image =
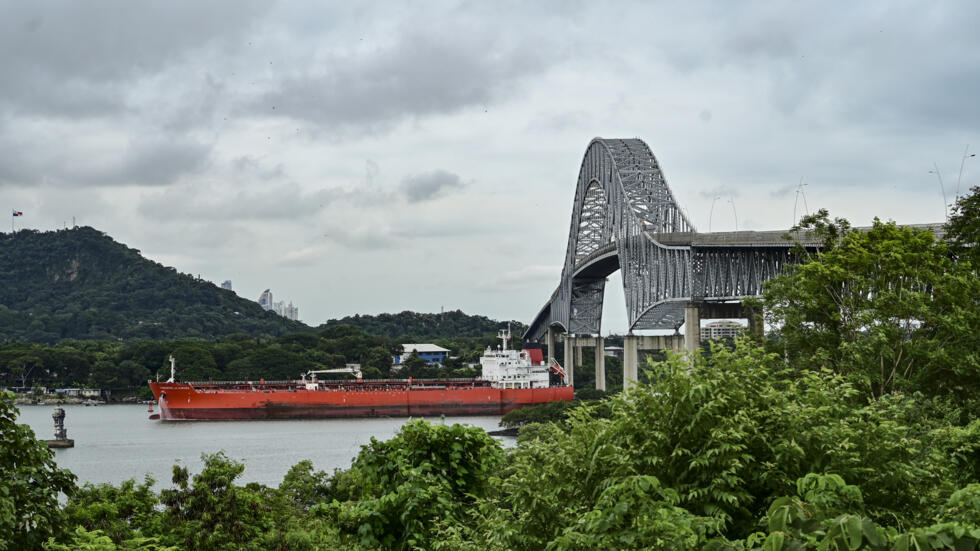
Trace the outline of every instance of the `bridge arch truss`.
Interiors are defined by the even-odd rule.
[[[791,243],[763,232],[733,232],[729,234],[699,234],[678,204],[657,159],[646,143],[639,139],[595,139],[590,142],[582,161],[577,182],[565,259],[558,287],[530,325],[525,338],[539,341],[551,327],[573,334],[600,334],[602,310],[606,278],[617,269],[621,270],[629,330],[676,329],[684,322],[684,306],[693,301],[738,299],[761,294],[763,282],[779,273],[786,264],[792,262]],[[754,234],[750,240],[743,234]]]

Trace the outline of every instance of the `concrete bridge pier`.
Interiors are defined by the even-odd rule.
[[[546,339],[545,343],[546,349],[546,354],[545,361],[550,362],[552,358],[556,358],[555,339],[556,333],[553,328],[549,327],[546,332]]]
[[[666,350],[679,351],[685,348],[686,337],[677,335],[663,336],[642,336],[629,334],[624,337],[624,349],[623,366],[624,376],[623,387],[625,391],[635,385],[638,379],[639,363],[639,354],[641,350]]]
[[[565,334],[564,345],[564,368],[566,375],[566,383],[570,386],[574,386],[575,348],[575,337],[569,334]]]
[[[631,334],[624,336],[623,373],[623,390],[625,391],[634,386],[638,379],[638,345],[639,337]]]
[[[753,337],[761,339],[764,335],[764,321],[761,309],[753,308],[744,306],[741,301],[716,302],[712,301],[698,301],[685,304],[684,340],[684,350],[692,355],[699,349],[701,337],[700,319],[746,319],[748,323],[749,334]]]
[[[752,337],[760,339],[764,338],[764,320],[763,313],[761,308],[752,308],[746,307],[745,310],[748,321],[748,325],[749,333]]]
[[[598,335],[595,339],[594,355],[595,353],[595,389],[604,391],[606,390],[605,369],[604,338]]]
[[[579,336],[566,334],[562,336],[564,343],[564,368],[566,372],[566,383],[573,384],[574,371],[575,367],[584,365],[584,349],[590,347],[594,348],[596,382],[594,387],[600,390],[606,390],[605,377],[604,337],[598,336]]]
[[[687,353],[694,354],[700,348],[700,311],[698,303],[687,303],[684,309],[684,348]]]

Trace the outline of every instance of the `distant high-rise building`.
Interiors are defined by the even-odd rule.
[[[232,287],[232,281],[230,280],[226,280],[221,283],[221,288],[224,289],[229,290],[233,290]]]
[[[274,308],[273,297],[270,289],[266,289],[260,296],[258,300],[259,305],[267,311]]]
[[[261,307],[267,311],[271,310],[277,314],[291,320],[298,321],[298,307],[294,306],[291,301],[287,304],[283,301],[273,301],[273,296],[270,290],[266,289],[260,296],[258,301]]]

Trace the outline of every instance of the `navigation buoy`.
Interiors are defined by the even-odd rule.
[[[149,406],[147,412],[152,413],[154,412],[153,405],[153,400],[149,401]]]

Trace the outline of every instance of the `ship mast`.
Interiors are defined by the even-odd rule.
[[[167,382],[172,383],[176,382],[175,379],[175,360],[172,354],[169,358],[171,373],[170,377]]]
[[[511,338],[510,324],[508,322],[508,326],[506,330],[500,330],[498,334],[498,338],[502,339],[502,346],[501,350],[504,351],[508,350],[508,342]]]

